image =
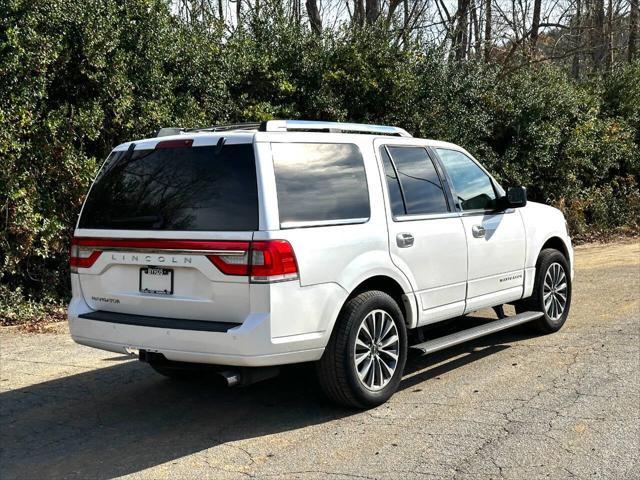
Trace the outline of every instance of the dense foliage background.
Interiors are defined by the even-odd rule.
[[[445,61],[446,53],[419,37],[399,45],[377,24],[354,28],[347,26],[320,34],[289,19],[277,2],[266,5],[231,32],[222,25],[184,22],[164,0],[87,1],[57,0],[5,0],[0,7],[0,251],[0,318],[5,321],[42,312],[42,305],[57,305],[68,293],[67,245],[84,196],[99,165],[113,146],[129,139],[152,136],[160,126],[194,127],[218,123],[287,118],[342,120],[400,125],[417,136],[448,140],[463,145],[478,158],[506,185],[526,185],[532,200],[553,203],[565,212],[574,236],[621,230],[637,232],[640,213],[640,62],[611,67],[610,71],[573,80],[562,68],[549,62],[533,62],[517,68],[477,61]]]

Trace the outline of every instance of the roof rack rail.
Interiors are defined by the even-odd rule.
[[[222,131],[241,130],[256,130],[260,128],[261,124],[260,122],[245,122],[247,123],[229,124],[225,124],[215,125],[207,127],[197,128],[191,128],[183,130],[186,132],[209,131],[214,132]]]
[[[312,131],[338,133],[360,133],[397,136],[406,137],[413,137],[408,132],[401,128],[392,126],[351,123],[318,121],[294,120],[272,120],[262,123],[260,130],[270,132]]]
[[[270,132],[305,132],[358,133],[395,136],[408,137],[413,137],[407,131],[401,128],[392,126],[351,123],[319,121],[297,120],[271,120],[264,122],[249,122],[245,123],[213,125],[208,127],[188,128],[169,127],[160,129],[156,136],[159,137],[173,135],[190,132],[220,132],[236,130],[256,130]]]
[[[223,124],[204,127],[190,128],[170,127],[160,128],[155,136],[158,137],[173,135],[178,135],[182,133],[206,131],[209,132],[219,132],[235,130],[258,130],[262,124],[258,122],[253,122],[249,123],[229,124]]]

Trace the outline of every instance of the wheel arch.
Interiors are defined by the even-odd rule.
[[[569,270],[573,279],[573,260],[572,249],[568,239],[564,237],[562,233],[557,231],[549,232],[545,237],[536,235],[534,230],[533,238],[528,243],[525,265],[525,281],[523,294],[523,298],[527,298],[532,294],[533,290],[536,272],[541,252],[546,249],[552,248],[560,252],[565,258],[569,266]]]
[[[536,257],[536,264],[540,255],[543,250],[548,248],[552,248],[561,252],[564,256],[571,269],[571,260],[568,248],[563,239],[558,236],[551,236],[545,241],[538,251]]]
[[[411,294],[407,294],[398,281],[387,275],[380,274],[371,276],[362,281],[356,286],[352,290],[344,302],[340,312],[341,313],[347,302],[359,294],[366,291],[375,290],[381,291],[391,296],[397,303],[404,317],[407,328],[413,328],[416,323],[416,308],[415,301],[412,301]]]

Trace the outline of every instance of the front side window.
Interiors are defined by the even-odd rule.
[[[271,145],[275,173],[280,221],[285,228],[290,223],[347,221],[360,222],[366,221],[370,215],[369,197],[363,159],[360,150],[354,144],[304,143],[274,143]]]
[[[387,147],[397,174],[403,196],[406,215],[425,214],[435,214],[448,212],[448,207],[444,190],[442,184],[432,161],[423,147]]]
[[[462,210],[490,210],[495,208],[496,202],[496,194],[491,179],[473,160],[463,153],[453,150],[436,148],[436,150],[451,179],[457,198],[460,203]]]

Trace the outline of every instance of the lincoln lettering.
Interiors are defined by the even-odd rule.
[[[192,257],[188,256],[153,255],[118,254],[112,252],[111,256],[111,260],[123,263],[170,264],[178,265],[192,264]]]

